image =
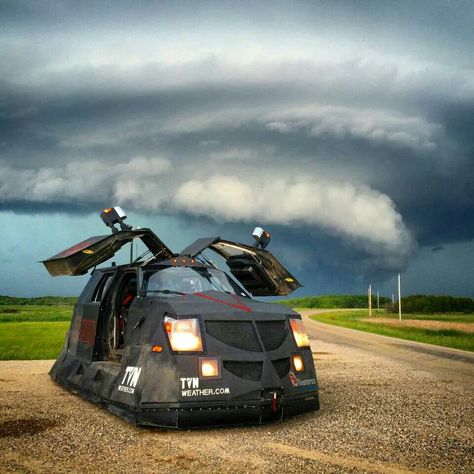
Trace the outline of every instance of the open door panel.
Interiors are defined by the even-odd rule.
[[[51,276],[70,275],[70,276],[83,275],[91,268],[113,257],[118,250],[124,245],[136,238],[140,238],[153,255],[157,255],[161,258],[166,259],[173,256],[173,252],[149,229],[138,229],[136,230],[124,230],[111,234],[91,237],[47,259],[42,261]]]
[[[268,251],[247,245],[224,240],[219,237],[211,237],[197,240],[181,252],[182,255],[189,255],[193,257],[208,248],[213,250],[224,258],[232,274],[242,285],[248,291],[254,296],[283,296],[288,295],[302,286],[277,259]]]
[[[218,253],[225,258],[230,270],[233,275],[244,287],[248,291],[254,296],[284,296],[290,294],[301,286],[294,276],[268,251],[241,244],[223,240],[211,244],[210,248]]]

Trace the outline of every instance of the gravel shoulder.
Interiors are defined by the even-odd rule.
[[[266,426],[179,431],[137,428],[55,385],[46,374],[54,361],[0,361],[0,463],[3,472],[158,472],[295,472],[474,472],[474,398],[471,381],[474,376],[473,362],[452,359],[421,351],[421,362],[411,361],[397,354],[397,346],[386,346],[386,341],[360,344],[358,334],[326,332],[309,320],[307,324],[321,387],[322,411]],[[459,362],[463,368],[455,377],[442,367],[446,361]],[[442,369],[430,370],[440,364]]]

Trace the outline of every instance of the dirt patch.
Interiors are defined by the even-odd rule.
[[[33,435],[55,426],[56,424],[53,420],[37,418],[28,418],[24,419],[5,421],[0,423],[0,438],[5,437],[18,437],[26,435]]]
[[[293,456],[326,463],[336,466],[342,471],[347,470],[359,469],[365,472],[371,472],[393,474],[410,473],[415,471],[407,469],[400,465],[396,466],[388,464],[382,465],[379,463],[373,463],[363,458],[345,455],[341,456],[334,454],[328,454],[314,449],[308,450],[273,442],[269,443],[265,446],[272,450],[283,453],[284,455]],[[417,472],[429,472],[421,470]]]
[[[3,314],[14,314],[22,312],[18,309],[10,308],[3,308],[5,309],[0,309],[0,313]]]
[[[178,469],[185,470],[189,467],[190,463],[196,461],[196,457],[189,456],[182,454],[177,455],[169,456],[158,458],[157,459],[164,462],[169,465],[171,465]]]
[[[401,321],[389,318],[371,317],[366,318],[360,318],[359,321],[375,324],[381,324],[396,327],[406,327],[436,330],[455,330],[470,333],[474,333],[474,323],[467,323],[443,321],[426,320],[404,319]]]

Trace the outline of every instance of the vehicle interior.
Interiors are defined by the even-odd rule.
[[[109,360],[120,360],[123,351],[125,330],[128,318],[128,313],[131,305],[137,295],[138,288],[136,272],[126,272],[118,283],[116,291],[112,294],[112,302],[108,327],[108,338]]]

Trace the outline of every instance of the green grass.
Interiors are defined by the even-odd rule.
[[[25,359],[53,359],[57,357],[64,341],[65,334],[69,326],[73,311],[73,306],[54,306],[46,305],[42,306],[32,305],[27,306],[22,304],[14,305],[0,305],[0,360]]]
[[[311,316],[312,319],[325,323],[383,335],[459,349],[471,351],[474,351],[474,335],[461,331],[449,329],[431,329],[419,328],[397,327],[388,326],[377,323],[370,323],[361,321],[361,318],[368,317],[367,312],[359,311],[349,311],[320,313]],[[417,315],[409,314],[404,319],[424,319],[459,322],[474,322],[474,315]],[[381,311],[378,316],[398,318],[398,316],[391,315]]]
[[[0,325],[0,360],[22,360],[45,359],[53,359],[57,357],[63,345],[65,334],[69,327],[69,322],[63,321],[41,321],[39,322],[2,322]]]
[[[52,321],[70,321],[72,316],[73,306],[34,306],[12,305],[0,306],[0,323],[13,322],[29,322]]]
[[[403,314],[401,318],[405,319],[428,320],[439,321],[455,322],[470,323],[474,323],[474,314],[458,313],[451,313],[449,314]],[[398,314],[381,311],[379,313],[375,312],[377,316],[382,316],[386,318],[398,320],[399,317]],[[365,317],[369,317],[366,314]]]

